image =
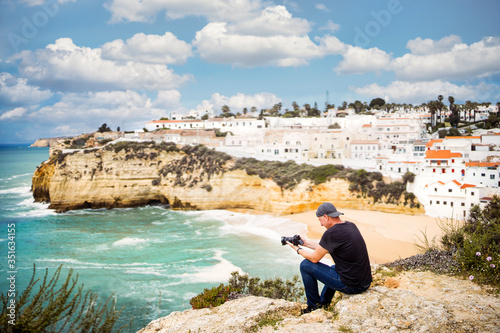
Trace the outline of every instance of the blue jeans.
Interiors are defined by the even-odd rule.
[[[313,263],[305,258],[300,265],[300,269],[307,299],[307,305],[311,307],[325,306],[329,305],[336,291],[339,291],[346,294],[358,294],[364,292],[369,288],[370,284],[362,287],[350,287],[345,285],[340,279],[340,277],[335,268],[335,265],[331,266],[321,263]],[[318,286],[318,281],[322,282],[324,285],[321,295],[319,295]]]

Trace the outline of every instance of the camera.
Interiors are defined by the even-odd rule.
[[[287,237],[285,236],[281,237],[281,244],[284,245],[286,245],[288,241],[289,242],[296,246],[305,244],[304,243],[302,239],[301,239],[299,235],[295,235],[291,237]]]

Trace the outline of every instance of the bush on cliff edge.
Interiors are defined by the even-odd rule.
[[[247,274],[241,275],[236,271],[232,273],[227,285],[221,284],[216,287],[204,289],[202,293],[194,297],[190,301],[190,305],[195,309],[214,307],[218,306],[231,299],[237,298],[242,295],[262,296],[267,298],[280,299],[297,302],[303,298],[304,294],[304,290],[298,276],[294,276],[292,280],[285,281],[280,278],[271,279],[267,279],[261,282],[259,277],[254,277],[250,278]]]

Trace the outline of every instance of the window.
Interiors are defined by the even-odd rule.
[[[450,202],[450,206],[453,207],[453,202]]]
[[[279,155],[279,150],[277,149],[274,150],[274,155]]]
[[[430,204],[432,205],[432,200],[430,200]]]
[[[465,205],[464,201],[463,203],[462,201],[461,206],[464,207]]]
[[[485,177],[485,173],[481,173],[481,177]]]
[[[443,167],[442,172],[443,174],[447,172],[446,171]]]
[[[474,196],[474,192],[471,192],[471,196]]]
[[[447,201],[443,201],[443,205],[447,205]]]
[[[440,204],[440,203],[439,199],[437,202],[436,200],[436,204]]]
[[[490,175],[490,179],[494,180],[495,179],[495,175],[491,174],[493,175]]]
[[[452,190],[453,189],[448,189],[448,193],[449,191],[451,194]]]

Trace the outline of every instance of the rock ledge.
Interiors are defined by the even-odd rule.
[[[376,285],[361,295],[340,295],[333,312],[321,310],[316,310],[309,314],[300,315],[300,305],[292,302],[251,296],[227,302],[218,308],[174,312],[167,316],[153,321],[139,333],[194,332],[295,332],[299,333],[340,332],[350,331],[357,332],[500,332],[500,298],[475,285],[468,281],[428,272],[403,272],[395,277],[386,278],[379,275],[375,277]]]

